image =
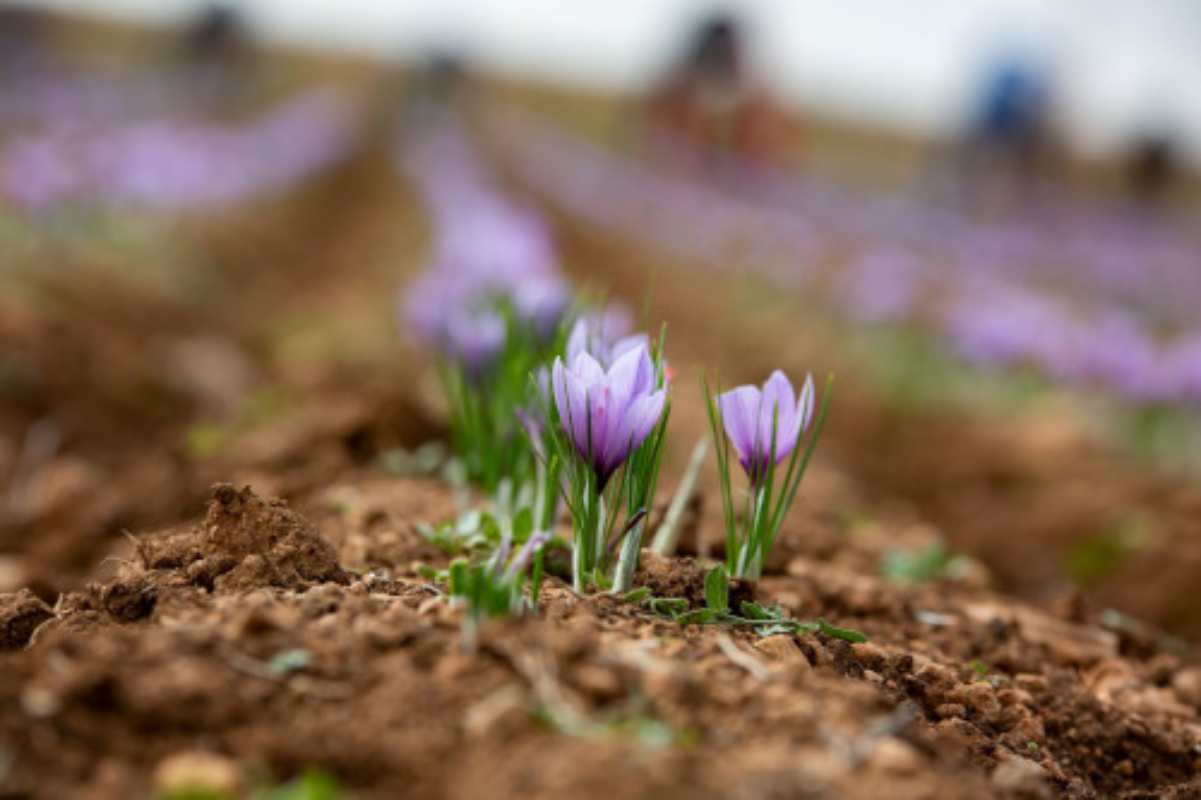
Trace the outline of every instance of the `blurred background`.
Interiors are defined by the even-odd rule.
[[[687,27],[716,12],[729,12],[744,28],[747,67],[790,107],[924,136],[954,137],[974,109],[982,80],[1000,59],[1019,59],[1053,85],[1056,96],[1053,112],[1074,146],[1089,154],[1113,154],[1151,132],[1172,136],[1192,163],[1201,159],[1201,97],[1195,79],[1201,68],[1201,11],[1190,0],[1162,0],[1134,5],[1116,0],[1051,2],[1035,0],[919,0],[901,5],[881,0],[794,3],[783,0],[735,0],[721,4],[683,0],[565,5],[547,0],[451,0],[435,3],[348,0],[335,5],[314,0],[247,0],[227,5],[240,13],[248,30],[264,40],[373,56],[390,61],[422,58],[432,49],[452,49],[484,69],[510,76],[613,91],[637,92],[668,66],[683,45]],[[45,0],[30,7],[94,14],[164,26],[177,25],[200,12],[203,2],[158,3],[151,0]]]
[[[1190,589],[1201,566],[1201,424],[1201,180],[1201,5],[1187,0],[912,0],[564,3],[547,0],[410,2],[256,0],[220,5],[142,0],[51,0],[0,6],[0,591],[29,583],[46,595],[91,575],[125,530],[167,525],[195,514],[212,480],[248,481],[261,492],[295,498],[445,433],[418,330],[443,316],[439,300],[412,290],[424,269],[467,250],[506,269],[516,262],[562,271],[577,289],[637,308],[640,326],[670,325],[670,356],[684,374],[668,468],[678,471],[705,422],[691,376],[707,365],[732,382],[761,380],[771,368],[839,372],[839,402],[799,536],[802,542],[875,535],[883,554],[904,546],[944,567],[963,552],[1003,587],[1029,597],[1112,606],[1184,635],[1201,630]]]

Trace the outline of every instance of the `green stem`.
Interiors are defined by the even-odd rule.
[[[638,563],[642,539],[646,521],[644,516],[627,534],[623,543],[615,573],[612,593],[621,596],[633,588],[633,579]]]

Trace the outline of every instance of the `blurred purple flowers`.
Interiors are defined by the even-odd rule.
[[[739,386],[720,395],[717,400],[724,430],[752,484],[757,485],[767,476],[770,466],[781,462],[793,452],[800,436],[808,427],[813,417],[815,392],[812,376],[807,376],[798,398],[789,379],[780,371],[775,370],[761,388],[751,385]],[[772,451],[773,439],[775,444],[774,455]]]
[[[410,286],[402,302],[402,313],[417,338],[476,374],[486,370],[504,346],[507,329],[505,314],[509,313],[542,340],[551,338],[571,303],[570,288],[560,275],[550,234],[540,217],[510,202],[492,186],[486,172],[456,126],[450,123],[422,133],[410,145],[402,164],[422,190],[434,221],[434,244],[429,268]]]
[[[708,266],[751,265],[780,286],[833,291],[833,301],[855,321],[874,323],[916,323],[937,330],[967,360],[982,365],[1031,365],[1059,381],[1109,388],[1139,403],[1201,402],[1201,335],[1193,306],[1201,290],[1201,240],[1187,215],[1150,215],[1065,193],[1047,195],[1044,203],[985,218],[967,208],[932,201],[918,193],[878,187],[868,191],[812,175],[799,176],[730,159],[720,165],[718,180],[695,180],[591,143],[532,115],[513,112],[497,120],[498,140],[510,166],[560,208],[606,230]],[[824,281],[811,265],[843,263],[842,273]],[[672,142],[673,156],[688,158],[680,142]],[[863,253],[847,262],[848,242]]]
[[[221,205],[287,187],[346,156],[356,139],[354,107],[340,94],[330,89],[308,91],[251,121],[237,125],[167,120],[142,121],[98,131],[68,124],[9,142],[0,157],[4,194],[31,211],[44,211],[72,202],[101,202],[114,205],[182,209]]]
[[[553,366],[552,381],[555,404],[565,432],[576,451],[591,467],[597,479],[597,492],[602,491],[609,478],[644,441],[660,421],[666,398],[666,389],[657,387],[656,371],[647,346],[643,344],[624,352],[607,370],[588,352],[579,352],[569,366],[557,357]]]

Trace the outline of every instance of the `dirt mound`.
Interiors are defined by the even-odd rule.
[[[203,521],[183,532],[139,541],[138,552],[146,570],[181,570],[192,584],[208,589],[226,592],[272,587],[302,591],[318,583],[349,584],[349,575],[339,566],[336,550],[305,518],[290,509],[282,499],[261,499],[248,486],[238,489],[229,484],[219,484],[214,487]]]

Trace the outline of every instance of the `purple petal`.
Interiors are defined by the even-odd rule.
[[[570,372],[578,377],[583,385],[589,388],[603,384],[606,378],[605,371],[598,361],[590,354],[585,351],[576,356],[575,360],[571,362]]]
[[[589,387],[575,374],[568,371],[565,375],[565,379],[568,407],[568,415],[563,421],[565,427],[569,425],[568,430],[577,449],[585,453],[589,452],[589,431],[592,424],[592,412],[590,395],[597,391],[597,387]]]
[[[760,389],[752,385],[744,385],[728,391],[719,396],[717,401],[725,431],[744,468],[748,468],[755,453],[757,419],[761,396]]]
[[[629,351],[615,361],[607,375],[608,383],[612,387],[615,400],[620,406],[627,406],[631,398],[638,394],[644,394],[652,388],[653,376],[653,365],[645,348],[639,348]]]
[[[773,422],[775,422],[775,446],[774,459],[777,463],[792,450],[800,431],[800,418],[796,411],[796,402],[793,388],[787,377],[781,371],[775,370],[764,384],[758,417],[757,450],[766,454],[771,448],[773,440]]]
[[[579,354],[589,351],[589,326],[586,320],[582,318],[576,321],[567,341],[565,353],[567,363],[574,364],[576,359]]]
[[[666,391],[661,389],[656,392],[638,398],[632,403],[627,412],[625,428],[627,433],[624,444],[628,449],[627,454],[640,447],[657,425],[662,415],[666,398]]]
[[[572,408],[568,390],[568,375],[561,359],[556,358],[552,368],[552,384],[555,403],[562,426],[577,447],[579,443],[575,436],[575,429],[574,424],[579,416],[578,412]]]
[[[642,347],[649,349],[649,337],[645,334],[635,334],[633,335],[624,337],[615,342],[610,350],[610,358],[615,361],[629,351]]]

